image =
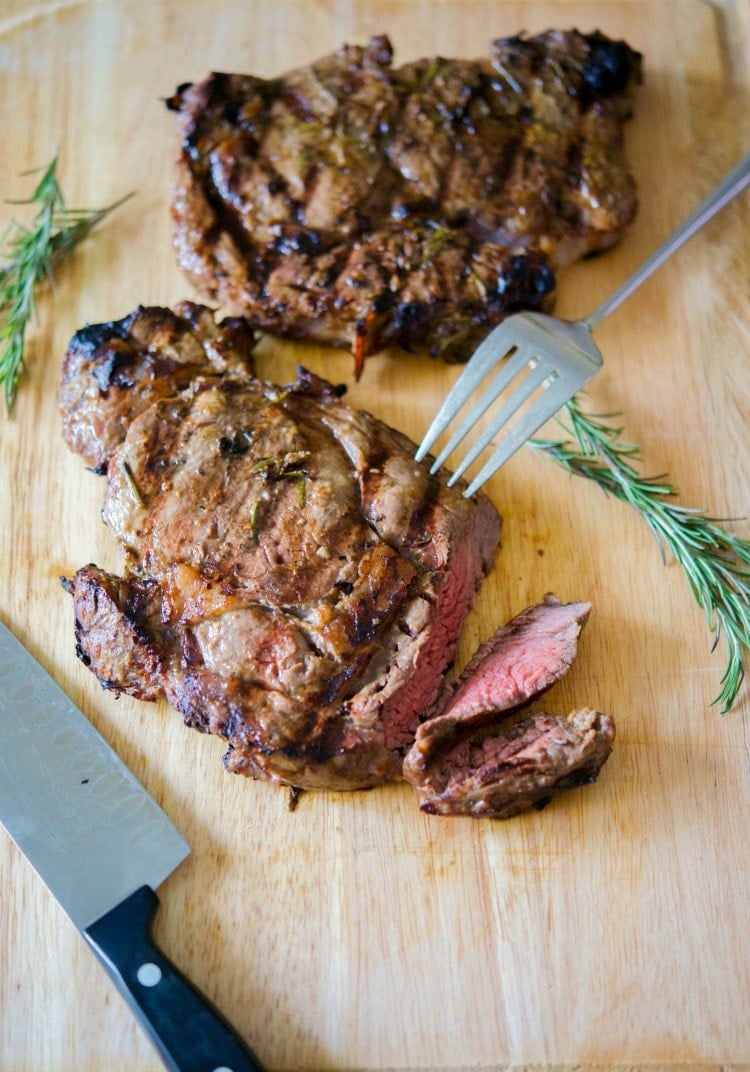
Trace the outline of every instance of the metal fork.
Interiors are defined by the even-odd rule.
[[[491,406],[519,377],[520,381],[447,481],[452,486],[490,443],[496,448],[464,493],[466,498],[474,494],[537,430],[587,384],[604,363],[601,353],[591,337],[594,329],[691,236],[743,190],[750,181],[750,157],[749,153],[666,241],[599,307],[582,320],[571,322],[540,313],[524,312],[509,316],[487,336],[466,365],[429,428],[415,456],[420,461],[468,403],[475,390],[497,365],[501,367],[492,381],[477,400],[432,464],[430,472],[435,473]],[[527,409],[507,428],[508,422],[533,397]],[[495,440],[502,431],[505,437]]]

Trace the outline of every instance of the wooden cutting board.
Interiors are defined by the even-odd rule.
[[[488,485],[506,520],[502,549],[464,633],[461,660],[502,621],[548,591],[595,605],[575,668],[548,698],[554,711],[588,703],[614,715],[620,735],[598,784],[561,798],[545,810],[503,824],[424,817],[405,784],[368,792],[306,794],[291,815],[285,791],[223,773],[221,742],[187,731],[174,711],[105,694],[74,656],[70,603],[58,580],[89,560],[117,570],[120,557],[100,519],[102,484],[62,443],[54,395],[65,343],[80,325],[123,316],[138,303],[164,303],[194,295],[173,264],[167,204],[177,132],[162,102],[178,84],[219,68],[271,75],[378,32],[391,34],[398,63],[425,54],[477,56],[496,35],[573,26],[624,37],[645,55],[645,83],[626,137],[641,193],[641,213],[625,241],[607,256],[571,269],[561,282],[559,312],[584,315],[667,235],[748,147],[748,0],[722,8],[688,0],[521,3],[480,0],[296,0],[79,2],[7,0],[0,6],[0,197],[23,198],[31,186],[19,173],[47,162],[57,146],[68,204],[99,207],[134,189],[138,193],[77,255],[39,304],[39,321],[28,339],[29,370],[11,420],[0,415],[0,615],[25,641],[158,799],[193,846],[193,854],[162,888],[156,936],[166,950],[238,1026],[268,1069],[485,1070],[521,1066],[750,1065],[750,836],[750,706],[747,690],[724,718],[712,704],[724,664],[677,566],[664,562],[639,516],[525,451]],[[746,196],[723,213],[597,333],[607,364],[589,392],[592,411],[622,411],[628,439],[643,445],[647,472],[672,474],[683,502],[722,517],[748,517],[749,495],[750,201]],[[0,830],[0,1070],[9,1072],[152,1072],[162,1065],[79,936],[19,853]],[[391,353],[373,358],[349,397],[418,439],[457,371],[428,359]],[[260,350],[262,375],[285,382],[299,359],[334,381],[351,381],[351,358],[335,351],[266,341]]]

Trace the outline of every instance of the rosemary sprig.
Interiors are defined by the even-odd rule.
[[[636,467],[640,460],[640,447],[620,441],[623,430],[608,423],[613,415],[587,415],[581,410],[578,398],[573,398],[565,407],[566,418],[558,421],[573,441],[531,440],[533,450],[546,455],[571,473],[591,479],[608,493],[636,509],[652,531],[665,558],[668,549],[682,569],[694,598],[703,611],[709,628],[714,634],[714,648],[723,634],[727,648],[727,660],[720,690],[712,703],[721,703],[723,714],[732,707],[744,679],[743,653],[750,649],[750,541],[733,536],[700,510],[686,508],[669,501],[678,491],[665,477],[642,477]]]
[[[37,211],[28,227],[15,221],[7,229],[0,242],[0,383],[3,389],[7,413],[12,411],[20,378],[27,368],[24,353],[26,330],[35,312],[35,288],[41,281],[52,280],[55,269],[92,230],[106,216],[123,202],[125,198],[101,210],[67,209],[57,178],[57,154],[47,167],[39,170],[42,174],[31,196],[26,200],[7,202],[11,204],[34,205]]]

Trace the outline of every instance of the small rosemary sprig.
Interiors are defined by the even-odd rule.
[[[26,200],[7,202],[11,204],[34,205],[37,210],[29,226],[14,221],[8,228],[0,241],[0,378],[8,414],[12,411],[21,374],[26,370],[24,351],[26,330],[35,312],[35,288],[41,282],[52,279],[54,270],[92,230],[101,220],[123,202],[125,198],[105,208],[96,210],[70,209],[66,207],[57,176],[57,154],[47,167],[39,170],[41,176],[31,196]]]
[[[640,447],[620,441],[623,430],[608,423],[613,415],[587,415],[581,410],[578,398],[566,404],[565,418],[558,421],[573,441],[531,440],[532,449],[549,457],[571,473],[591,479],[608,493],[636,509],[654,534],[664,557],[667,548],[682,569],[694,598],[703,611],[709,628],[714,634],[714,648],[723,634],[727,648],[727,661],[719,693],[712,703],[722,703],[722,714],[732,707],[744,679],[743,653],[750,648],[750,541],[733,536],[700,510],[686,508],[669,501],[677,494],[676,488],[664,477],[642,477],[635,466],[640,462]]]

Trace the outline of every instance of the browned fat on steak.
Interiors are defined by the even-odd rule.
[[[607,249],[618,240],[636,211],[635,185],[624,158],[622,129],[641,73],[641,57],[624,42],[573,30],[497,39],[485,60],[429,58],[394,67],[388,37],[374,37],[366,47],[348,45],[308,66],[269,80],[245,74],[213,73],[202,82],[181,85],[167,104],[179,113],[182,141],[173,196],[177,261],[196,285],[230,312],[249,314],[267,332],[353,347],[358,375],[366,355],[389,345],[426,349],[463,361],[486,332],[512,310],[550,306],[557,269],[586,254]]]
[[[526,781],[507,777],[482,806],[463,772],[476,762],[461,744],[491,720],[531,698],[568,669],[587,608],[548,600],[501,631],[453,684],[441,685],[477,587],[492,561],[500,533],[500,515],[483,494],[469,500],[413,459],[414,443],[384,423],[343,403],[340,390],[300,369],[296,383],[281,388],[253,376],[253,329],[243,321],[216,321],[208,309],[185,302],[173,310],[143,307],[119,322],[85,327],[68,346],[59,397],[66,439],[88,462],[107,471],[103,518],[125,550],[126,568],[120,577],[89,564],[64,583],[74,600],[78,653],[106,688],[145,700],[167,699],[191,726],[226,739],[229,770],[302,788],[354,789],[406,776],[416,784],[423,808],[439,813],[509,815],[563,787],[592,779],[609,751],[611,722],[599,715],[592,748],[570,732],[568,740],[551,739],[528,761]]]
[[[528,608],[504,626],[480,648],[460,676],[444,685],[430,717],[418,726],[415,743],[404,761],[404,776],[416,786],[421,808],[433,814],[507,818],[533,806],[544,806],[556,792],[595,780],[611,751],[615,730],[612,718],[587,708],[563,718],[536,711],[521,719],[512,720],[503,732],[485,732],[529,704],[566,673],[575,657],[578,637],[591,609],[588,603],[561,604],[550,595],[541,604]]]

